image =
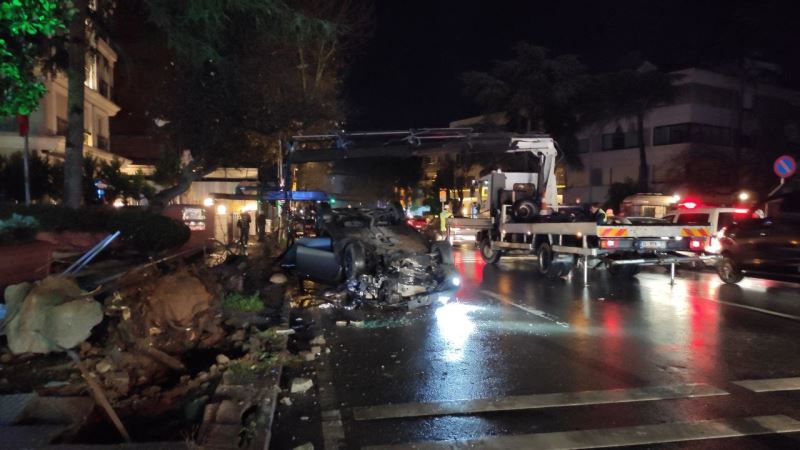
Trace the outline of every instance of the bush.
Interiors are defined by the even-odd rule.
[[[40,229],[47,231],[66,231],[103,232],[110,233],[119,230],[123,241],[137,250],[144,252],[156,252],[180,246],[190,239],[190,231],[187,226],[176,220],[135,207],[118,209],[104,206],[82,208],[75,210],[56,205],[39,205],[27,207],[20,205],[0,205],[0,220],[18,214],[23,214],[36,219],[40,225]]]
[[[24,216],[17,214],[12,214],[11,217],[5,220],[0,220],[0,243],[14,243],[25,242],[33,240],[39,227],[39,223],[34,217],[28,216]]]

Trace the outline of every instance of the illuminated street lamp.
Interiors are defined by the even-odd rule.
[[[738,199],[741,201],[747,201],[750,197],[748,193],[746,192],[740,192],[738,195]]]

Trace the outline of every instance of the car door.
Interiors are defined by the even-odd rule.
[[[792,217],[779,217],[773,223],[772,227],[767,233],[767,242],[765,245],[765,251],[768,255],[769,267],[769,271],[780,274],[793,275],[800,275],[800,220]]]
[[[724,247],[724,251],[730,252],[735,260],[742,268],[758,270],[761,265],[759,245],[764,236],[762,235],[769,226],[764,224],[765,219],[753,219],[743,221],[729,230],[726,234],[726,241],[732,242],[734,245],[726,244]]]

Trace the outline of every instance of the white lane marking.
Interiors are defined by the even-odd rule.
[[[730,438],[770,434],[800,432],[800,422],[784,415],[774,415],[687,422],[678,422],[650,425],[602,429],[500,436],[489,436],[478,439],[433,441],[393,445],[361,447],[366,450],[397,450],[401,449],[432,450],[460,448],[478,449],[559,450],[603,448],[638,445],[650,445],[675,442],[698,441],[711,439]]]
[[[764,392],[789,391],[796,390],[800,390],[800,377],[792,377],[790,378],[757,379],[734,381],[733,383],[751,391],[759,393]]]
[[[420,403],[404,403],[352,408],[354,419],[358,421],[446,415],[483,413],[488,412],[507,411],[622,403],[717,396],[728,395],[728,392],[706,384],[695,383],[691,384],[655,386],[636,388],[571,392],[512,396],[498,398]]]
[[[738,303],[729,302],[706,297],[704,297],[706,300],[724,305],[736,307],[758,312],[770,315],[788,319],[796,321],[800,321],[800,316],[793,315],[770,310]]]
[[[481,290],[481,293],[488,296],[533,315],[554,323],[565,328],[569,328],[569,324],[558,320],[558,318],[550,314],[543,311],[531,308],[515,303],[508,297],[485,290]]]

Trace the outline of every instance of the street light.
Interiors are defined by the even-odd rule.
[[[748,193],[746,192],[740,192],[738,195],[738,199],[741,201],[746,201],[750,198]]]

